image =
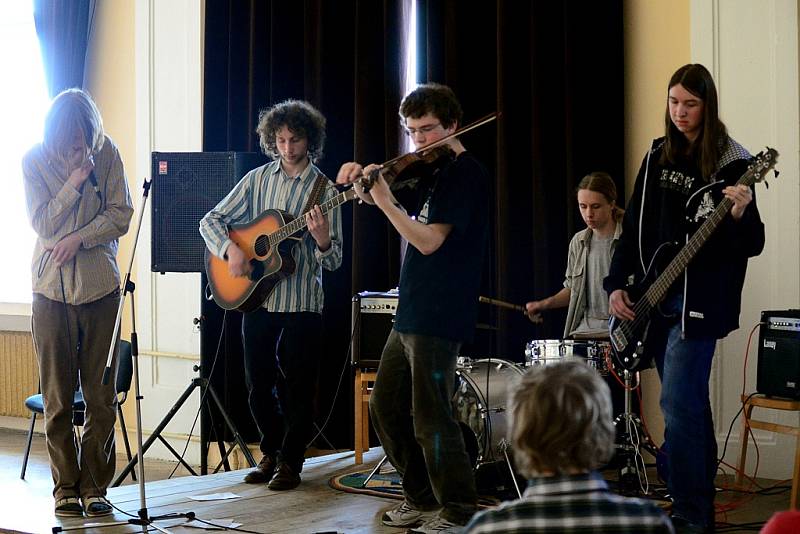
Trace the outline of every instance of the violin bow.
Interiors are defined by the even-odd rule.
[[[449,140],[495,120],[503,114],[500,112],[494,112],[488,114],[444,137],[414,152],[420,154],[443,144]],[[401,154],[381,164],[380,167],[385,167],[391,165],[402,158],[407,154]],[[358,180],[360,182],[366,178],[363,174]]]

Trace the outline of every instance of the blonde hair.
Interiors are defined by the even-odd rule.
[[[510,420],[508,435],[519,472],[529,478],[546,471],[562,474],[574,471],[587,471],[605,464],[612,457],[615,435],[612,420],[612,407],[609,387],[585,362],[575,359],[566,359],[562,362],[540,367],[533,367],[525,373],[509,396]]]
[[[101,117],[97,107],[89,95],[81,89],[71,88],[63,91],[54,98],[45,119],[43,144],[45,149],[51,156],[66,162],[68,153],[76,131],[80,131],[83,135],[88,151],[87,156],[97,154],[103,146],[104,138],[104,131]]]

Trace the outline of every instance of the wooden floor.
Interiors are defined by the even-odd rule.
[[[337,474],[355,471],[352,451],[306,459],[300,488],[286,492],[273,492],[262,485],[254,486],[241,482],[246,470],[223,473],[201,477],[181,476],[177,478],[147,482],[145,491],[148,515],[153,516],[175,512],[193,512],[202,520],[229,519],[242,523],[241,529],[266,533],[319,533],[323,532],[372,533],[397,533],[402,531],[379,524],[381,512],[398,502],[391,499],[345,493],[328,487],[328,480]],[[25,436],[21,431],[0,430],[0,519],[0,532],[50,533],[56,525],[66,530],[84,525],[128,520],[125,514],[117,512],[113,516],[96,519],[78,518],[56,518],[53,513],[52,483],[42,436],[36,436],[25,481],[18,479]],[[109,499],[118,507],[135,517],[140,507],[139,486],[127,479],[124,486],[109,489]],[[145,462],[147,479],[167,477],[174,466],[174,462],[149,461]],[[233,500],[200,502],[190,500],[191,496],[231,491],[241,497]],[[79,529],[81,533],[142,532],[142,526],[124,525],[111,527]],[[168,528],[170,532],[200,532],[194,528],[175,526],[176,521],[159,521],[156,525]],[[381,448],[373,448],[365,457],[365,463],[376,464],[382,456]]]
[[[197,518],[209,521],[223,519],[236,520],[246,531],[265,533],[399,533],[403,531],[381,525],[380,516],[383,510],[396,504],[395,500],[336,491],[328,486],[329,479],[335,475],[355,471],[352,451],[308,459],[304,467],[302,484],[298,489],[286,492],[273,492],[263,487],[241,483],[245,471],[235,471],[202,477],[180,476],[167,480],[156,480],[168,477],[176,463],[145,459],[146,475],[151,482],[146,483],[147,510],[150,516],[175,512],[194,512]],[[55,526],[91,533],[142,532],[142,526],[126,525],[101,528],[79,528],[85,525],[101,522],[126,521],[129,517],[119,511],[112,517],[91,520],[84,518],[57,519],[53,514],[52,483],[42,435],[35,437],[26,480],[19,480],[19,473],[26,434],[20,431],[0,429],[0,532],[51,532]],[[721,493],[717,501],[742,500],[742,504],[724,517],[719,514],[717,520],[742,526],[723,529],[718,532],[757,532],[760,525],[776,511],[788,508],[788,492],[784,491],[777,494],[748,496]],[[135,516],[140,507],[139,487],[127,479],[123,487],[109,489],[109,497],[116,506]],[[241,497],[234,500],[199,502],[191,500],[191,496],[230,491]],[[172,532],[198,532],[198,530],[176,525],[175,520],[156,523]],[[373,448],[365,457],[365,465],[372,466],[382,458],[381,448]],[[125,466],[125,457],[119,457],[118,466]],[[770,485],[776,481],[761,481]]]

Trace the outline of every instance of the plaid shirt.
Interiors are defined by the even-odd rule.
[[[283,172],[279,159],[268,164],[249,171],[227,196],[200,221],[200,232],[211,252],[219,257],[223,256],[229,244],[228,229],[230,225],[249,222],[268,209],[279,209],[300,217],[320,171],[310,162],[298,177],[289,177]],[[331,239],[331,247],[324,252],[319,251],[313,238],[306,230],[300,243],[292,248],[292,255],[296,263],[296,269],[294,274],[280,281],[262,306],[271,312],[321,312],[323,306],[322,267],[330,271],[337,269],[342,261],[341,222],[340,209],[335,209],[328,213]],[[328,182],[320,204],[338,194],[332,183]]]
[[[464,532],[472,534],[485,533],[616,533],[647,534],[651,533],[670,534],[674,532],[671,522],[660,508],[646,500],[624,497],[611,493],[606,483],[596,471],[587,474],[555,476],[531,480],[521,499],[501,504],[498,508],[478,513],[465,528]]]

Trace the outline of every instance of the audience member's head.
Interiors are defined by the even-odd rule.
[[[614,433],[611,398],[609,388],[596,372],[580,359],[567,359],[556,364],[531,368],[521,379],[510,395],[510,417],[509,436],[519,472],[529,478],[561,474],[576,474],[589,471],[603,465],[612,457],[614,442]]]

